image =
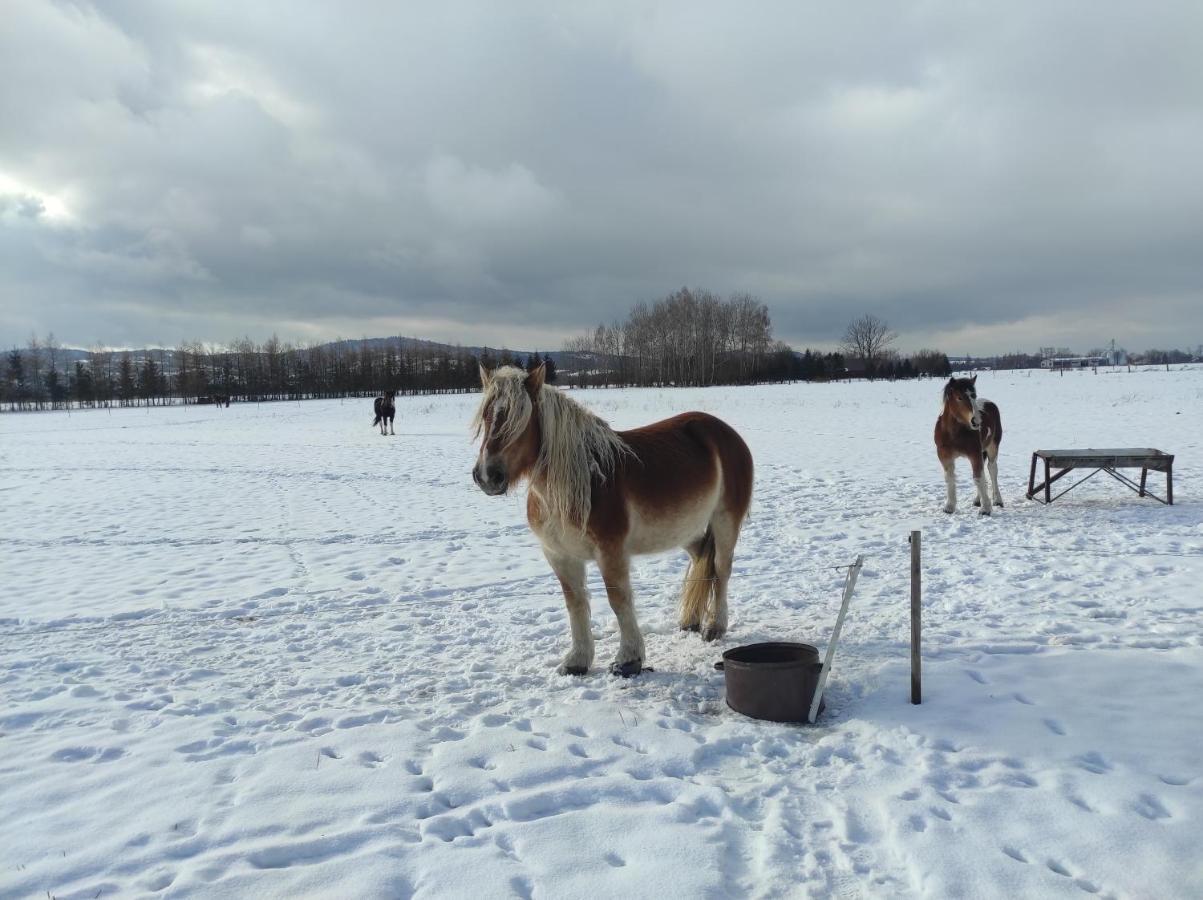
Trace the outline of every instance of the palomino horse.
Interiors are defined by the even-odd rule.
[[[375,418],[372,426],[379,424],[382,435],[395,434],[392,429],[392,425],[395,414],[395,391],[386,391],[382,396],[375,398],[374,404]]]
[[[955,460],[959,456],[969,457],[977,492],[976,506],[980,506],[980,515],[991,515],[992,502],[983,470],[983,462],[988,464],[993,493],[993,504],[1002,507],[1003,501],[998,487],[997,458],[1002,435],[1000,412],[994,403],[977,397],[975,376],[968,378],[950,378],[943,391],[943,408],[935,426],[934,437],[938,457],[943,467],[947,489],[946,513],[956,512]]]
[[[680,625],[710,641],[721,638],[728,625],[727,592],[735,545],[752,497],[753,461],[746,444],[731,427],[704,412],[687,413],[631,431],[618,432],[560,391],[545,384],[542,365],[529,373],[513,366],[481,371],[483,394],[474,422],[477,435],[484,435],[472,478],[487,495],[501,495],[524,477],[530,478],[526,517],[562,587],[570,622],[572,646],[559,669],[560,674],[585,675],[594,659],[585,568],[588,561],[597,562],[620,630],[619,650],[609,671],[624,678],[641,672],[646,652],[633,605],[630,571],[630,557],[684,547],[692,557],[681,595]]]

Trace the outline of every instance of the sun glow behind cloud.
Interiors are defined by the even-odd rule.
[[[77,224],[77,219],[71,208],[70,191],[65,189],[58,192],[47,191],[30,184],[19,181],[15,178],[0,171],[0,217],[9,216],[27,218],[50,226],[63,227]]]

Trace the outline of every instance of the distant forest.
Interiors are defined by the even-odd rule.
[[[651,305],[637,304],[626,323],[599,327],[589,335],[569,341],[563,351],[539,354],[453,346],[407,338],[367,339],[298,347],[273,337],[259,344],[245,337],[225,347],[187,342],[175,348],[85,351],[61,347],[53,337],[31,337],[27,347],[5,352],[0,385],[0,409],[21,410],[228,403],[372,396],[390,388],[400,394],[466,393],[479,389],[479,365],[547,366],[547,382],[575,387],[718,385],[868,377],[899,378],[948,373],[946,356],[930,350],[905,358],[886,352],[866,366],[865,360],[847,360],[845,352],[795,351],[773,338],[767,306],[752,297],[738,294],[724,301],[709,292],[683,289]]]
[[[274,337],[260,344],[245,338],[223,348],[195,343],[174,348],[131,351],[96,350],[85,352],[59,349],[52,339],[45,342],[32,340],[26,349],[13,348],[6,354],[0,402],[10,409],[77,408],[193,403],[292,400],[376,395],[387,388],[402,394],[466,393],[479,387],[478,355],[459,348],[398,339],[346,341],[299,348]]]

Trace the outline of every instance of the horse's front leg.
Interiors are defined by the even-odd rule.
[[[955,475],[955,458],[941,459],[945,478],[947,498],[946,496],[946,503],[943,508],[944,512],[950,514],[954,513],[956,509],[957,499],[957,495]]]
[[[551,553],[545,549],[544,553],[560,582],[568,613],[572,639],[572,647],[557,670],[562,675],[585,675],[593,662],[594,644],[590,626],[590,604],[586,581],[584,561]]]
[[[620,643],[618,653],[610,668],[611,673],[625,678],[637,675],[642,671],[645,652],[643,639],[638,624],[633,603],[633,596],[629,576],[629,558],[624,554],[615,554],[611,556],[603,556],[598,562],[611,607],[617,619],[620,633]]]

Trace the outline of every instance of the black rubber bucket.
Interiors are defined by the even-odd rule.
[[[724,672],[727,704],[735,711],[754,718],[783,723],[807,723],[822,667],[819,652],[814,646],[791,642],[771,642],[742,646],[724,652],[721,666]],[[826,705],[820,701],[819,712]]]

